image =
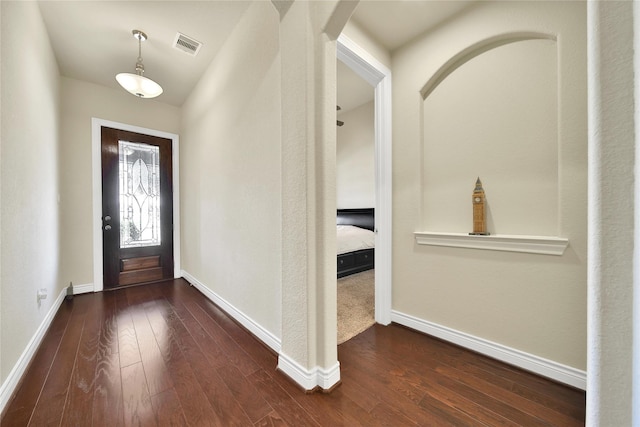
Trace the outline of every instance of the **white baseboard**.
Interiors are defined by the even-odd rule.
[[[66,288],[63,288],[47,313],[43,320],[16,363],[5,380],[0,387],[0,414],[4,410],[20,381],[41,343],[44,336],[51,324],[66,295]]]
[[[308,391],[313,390],[319,387],[324,390],[328,390],[340,382],[340,366],[338,362],[332,367],[326,370],[318,367],[309,370],[301,366],[291,358],[281,352],[278,358],[278,369],[284,373],[301,386]]]
[[[75,295],[87,293],[93,293],[94,291],[94,287],[93,283],[88,283],[90,284],[74,285],[73,286],[73,294]]]
[[[214,292],[193,276],[182,269],[182,276],[190,283],[194,286],[209,299],[237,321],[254,335],[277,353],[280,353],[281,343],[279,338],[278,338],[255,321]]]
[[[530,354],[468,334],[396,311],[392,311],[392,321],[416,330],[442,339],[526,370],[568,385],[581,389],[586,391],[586,372],[546,359]]]
[[[278,361],[278,369],[284,373],[306,390],[312,390],[318,387],[327,390],[331,388],[340,381],[340,366],[338,361],[335,365],[328,369],[324,369],[317,367],[310,370],[304,368],[292,359],[281,352],[281,340],[275,336],[234,306],[214,292],[193,276],[182,269],[182,276],[209,299],[242,325],[254,335],[272,349],[279,354]]]

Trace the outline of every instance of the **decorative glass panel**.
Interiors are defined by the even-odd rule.
[[[151,246],[156,246],[161,244],[160,210],[159,147],[145,144],[119,141],[120,234],[120,247],[125,248]]]

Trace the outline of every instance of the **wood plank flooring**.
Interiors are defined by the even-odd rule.
[[[377,325],[339,346],[342,384],[330,393],[306,394],[276,369],[278,357],[182,279],[102,293],[81,295],[63,303],[14,397],[5,409],[1,426],[359,426],[584,426],[585,394],[436,339],[396,325],[385,327]]]

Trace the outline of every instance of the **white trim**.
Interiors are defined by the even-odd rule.
[[[199,290],[205,296],[238,322],[260,340],[277,353],[280,353],[281,343],[280,339],[264,328],[259,324],[209,288],[193,276],[182,269],[182,277]]]
[[[586,391],[586,371],[581,370],[493,342],[462,332],[400,312],[392,311],[392,321],[402,325],[436,337],[493,358],[565,384],[581,389]]]
[[[39,347],[66,295],[66,286],[61,291],[27,345],[16,363],[5,380],[0,387],[0,414],[4,411],[5,407],[15,391],[21,379],[25,373],[31,361]]]
[[[174,278],[181,278],[181,227],[180,204],[180,189],[179,172],[180,168],[179,155],[179,135],[172,135],[172,177],[173,215],[173,242],[174,270]]]
[[[93,283],[88,283],[90,284],[74,285],[73,286],[73,294],[75,295],[94,292],[94,287]]]
[[[278,361],[278,368],[298,384],[306,390],[312,390],[318,387],[327,390],[331,388],[340,381],[340,366],[338,362],[329,369],[324,369],[317,367],[310,370],[305,369],[294,360],[281,352],[281,340],[223,298],[209,288],[189,273],[183,270],[181,276],[200,291],[204,296],[217,305],[230,316],[244,327],[257,338],[277,353],[279,354]]]
[[[374,57],[344,34],[342,34],[338,37],[337,44],[337,59],[344,63],[372,86],[376,87],[382,80],[391,75],[391,71]]]
[[[278,357],[278,369],[288,376],[305,390],[310,391],[319,387],[324,390],[329,390],[340,382],[340,366],[339,362],[329,369],[323,369],[317,366],[310,370],[306,369],[300,365],[292,358],[281,352]]]
[[[501,251],[518,252],[562,256],[570,241],[566,238],[539,236],[501,235],[487,235],[487,236],[458,233],[426,232],[415,232],[414,234],[417,244],[424,245],[479,249]]]
[[[377,323],[388,325],[391,321],[392,295],[392,112],[391,71],[366,51],[343,34],[337,40],[337,58],[364,79],[375,88],[375,133],[376,195],[375,218],[376,237],[375,278],[375,319]]]
[[[175,134],[96,118],[92,118],[92,179],[93,221],[93,268],[94,274],[93,291],[98,292],[103,290],[103,256],[102,233],[102,187],[101,164],[101,128],[102,126],[164,138],[172,140],[173,215],[174,225],[173,230],[174,278],[179,278],[181,269],[180,234],[179,165],[179,136]]]

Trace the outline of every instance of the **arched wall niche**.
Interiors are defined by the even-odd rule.
[[[555,236],[559,234],[558,66],[557,40],[553,35],[537,33],[515,33],[487,39],[473,45],[451,58],[430,78],[420,92],[422,97],[422,229],[437,232],[467,233],[472,230],[471,194],[478,176],[483,182],[487,198],[487,223],[490,234]]]
[[[450,59],[443,65],[438,70],[427,82],[420,91],[423,100],[427,98],[432,91],[450,74],[458,68],[475,57],[495,48],[511,43],[528,40],[550,40],[557,41],[556,35],[536,32],[518,32],[498,35],[481,41],[466,48]]]

